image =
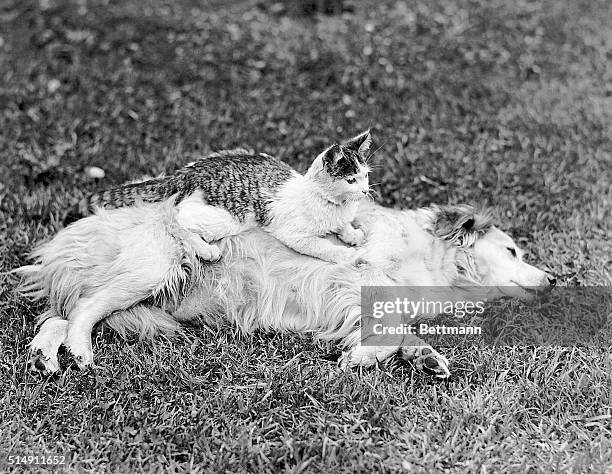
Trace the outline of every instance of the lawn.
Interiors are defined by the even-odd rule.
[[[203,153],[241,145],[278,156],[302,171],[325,145],[371,127],[377,143],[375,181],[379,203],[410,208],[434,203],[461,202],[494,207],[501,225],[528,251],[529,261],[558,275],[560,285],[610,286],[612,245],[612,3],[606,0],[546,1],[424,0],[355,2],[354,12],[309,18],[287,15],[273,2],[236,1],[88,0],[9,0],[0,4],[0,471],[10,470],[8,455],[65,454],[67,471],[260,472],[549,472],[602,472],[612,470],[612,387],[610,350],[581,347],[452,347],[441,350],[451,361],[452,379],[441,383],[396,361],[376,369],[339,372],[325,356],[336,348],[296,336],[268,334],[241,335],[230,329],[188,329],[187,337],[150,344],[122,340],[107,328],[96,333],[97,370],[86,373],[68,367],[59,378],[45,380],[26,373],[26,345],[34,333],[34,316],[44,309],[15,295],[16,278],[7,271],[23,263],[34,244],[61,229],[61,213],[87,192],[137,177],[171,171]],[[89,165],[103,168],[107,177],[95,182],[82,170]]]

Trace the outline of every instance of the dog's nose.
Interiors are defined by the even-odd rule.
[[[554,276],[548,275],[547,276],[548,282],[550,286],[555,286],[557,282],[556,278]]]

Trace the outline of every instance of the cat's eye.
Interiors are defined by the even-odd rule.
[[[507,249],[513,258],[516,258],[517,254],[515,248],[509,247],[507,247]]]
[[[348,178],[346,179],[347,183],[352,184],[356,182],[356,178]]]

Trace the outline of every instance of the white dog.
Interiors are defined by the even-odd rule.
[[[522,261],[522,252],[508,235],[492,225],[490,218],[466,206],[435,206],[414,211],[393,210],[370,204],[362,205],[356,222],[366,234],[366,243],[358,250],[358,264],[334,264],[295,253],[259,228],[221,241],[223,259],[215,263],[199,261],[186,231],[177,224],[173,199],[163,203],[97,211],[95,215],[79,220],[61,231],[50,241],[33,251],[34,264],[16,270],[25,278],[20,290],[34,299],[49,298],[50,309],[39,317],[40,329],[30,345],[32,351],[31,370],[53,373],[59,370],[57,351],[64,344],[82,369],[93,364],[91,334],[95,324],[104,321],[121,333],[134,332],[144,337],[177,329],[180,322],[199,319],[206,323],[224,317],[244,331],[265,330],[311,333],[317,338],[339,340],[345,348],[340,360],[341,366],[371,365],[396,353],[439,377],[450,375],[447,359],[415,336],[405,336],[391,345],[369,346],[360,344],[361,286],[444,286],[472,288],[476,285],[488,288],[490,299],[506,296],[528,299],[534,295],[532,289],[554,286],[554,279],[545,272]]]

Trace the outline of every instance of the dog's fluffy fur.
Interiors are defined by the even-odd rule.
[[[188,233],[177,224],[173,201],[98,212],[69,226],[33,252],[34,264],[16,270],[24,276],[21,292],[35,299],[49,298],[50,310],[40,316],[41,329],[30,345],[34,352],[32,368],[48,372],[58,371],[57,348],[65,343],[81,367],[92,364],[91,332],[95,323],[103,320],[122,334],[133,332],[143,337],[174,330],[181,321],[199,319],[208,325],[224,317],[246,332],[258,329],[310,333],[317,338],[339,340],[345,349],[340,362],[343,366],[369,365],[398,351],[442,378],[449,375],[447,360],[415,336],[407,336],[394,346],[372,347],[360,345],[360,320],[361,286],[448,286],[472,288],[476,285],[490,288],[489,299],[505,295],[530,298],[529,287],[550,285],[547,273],[521,261],[521,253],[509,236],[493,226],[490,217],[467,206],[439,206],[413,211],[397,211],[370,204],[360,206],[357,223],[368,238],[359,250],[357,264],[333,264],[296,253],[263,231],[256,229],[220,241],[223,258],[214,264],[198,260]]]

